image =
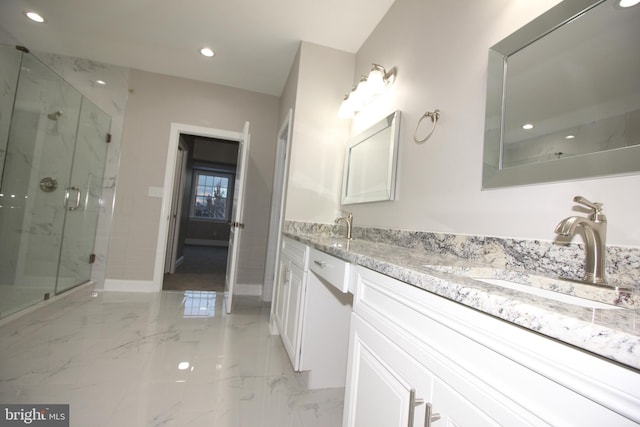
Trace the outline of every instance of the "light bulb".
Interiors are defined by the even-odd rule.
[[[339,108],[338,113],[338,117],[342,118],[347,119],[353,118],[355,115],[355,113],[351,105],[351,103],[349,99],[349,95],[346,95],[343,100]]]
[[[357,86],[355,91],[351,96],[355,95],[354,103],[354,107],[355,111],[359,111],[372,100],[373,96],[369,88],[366,76],[362,76],[360,81]]]
[[[376,64],[373,64],[372,68],[367,78],[367,84],[369,91],[372,95],[379,95],[383,93],[385,89],[386,85],[384,80],[384,76],[385,72],[384,68]]]

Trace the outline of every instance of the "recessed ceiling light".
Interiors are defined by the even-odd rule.
[[[565,139],[573,139],[576,137],[573,135],[569,135],[565,136]]]
[[[213,57],[214,55],[214,54],[213,50],[207,47],[205,47],[201,49],[200,52],[203,56],[209,57]]]
[[[24,11],[25,15],[34,22],[41,23],[45,22],[45,20],[41,15],[36,12],[32,11]]]
[[[640,3],[640,0],[620,0],[618,4],[619,4],[620,7],[625,8],[634,6]]]
[[[95,83],[99,85],[106,85],[106,82],[102,80],[96,80]]]
[[[529,130],[533,128],[534,126],[531,124],[527,123],[522,126],[522,129],[527,130]]]

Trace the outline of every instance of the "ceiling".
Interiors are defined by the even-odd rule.
[[[280,96],[300,42],[305,41],[353,53],[357,52],[395,0],[224,0],[108,0],[0,0],[0,26],[15,42],[32,50],[84,58],[115,65],[208,82]],[[22,14],[26,10],[35,10],[47,19],[44,24],[35,24]],[[212,47],[216,55],[207,59],[198,52],[204,46]]]

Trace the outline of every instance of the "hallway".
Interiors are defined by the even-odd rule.
[[[188,290],[213,291],[219,292],[224,291],[227,262],[228,247],[224,246],[207,246],[185,245],[183,251],[183,261],[176,269],[174,274],[165,274],[163,281],[163,290],[175,290],[179,291]]]
[[[312,427],[341,426],[344,389],[305,390],[300,377],[293,372],[279,337],[270,335],[268,325],[269,308],[256,297],[235,297],[233,315],[224,315],[222,294],[209,292],[113,293],[95,293],[87,286],[54,303],[0,327],[0,402],[29,404],[44,403],[70,404],[71,426],[119,426]]]

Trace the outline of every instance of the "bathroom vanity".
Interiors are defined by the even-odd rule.
[[[304,373],[307,387],[311,389],[321,388],[344,387],[348,346],[349,325],[352,308],[352,296],[347,292],[351,264],[287,237],[283,237],[274,292],[271,317],[271,331],[279,334],[295,371]]]
[[[323,320],[334,322],[320,329],[331,332],[315,347],[317,355],[340,353],[347,371],[344,419],[344,426],[419,426],[440,425],[473,426],[524,425],[539,426],[584,425],[635,426],[640,424],[640,331],[635,327],[639,313],[634,294],[601,306],[581,306],[503,287],[474,277],[487,269],[473,269],[436,255],[429,257],[412,249],[363,240],[347,241],[343,239],[288,233],[283,246],[298,246],[308,253],[319,253],[344,266],[339,281],[354,297],[349,322],[331,312],[327,300],[299,296],[300,292],[289,293],[300,299],[297,309],[284,307],[293,300],[286,301],[286,285],[277,287],[272,318],[287,347],[287,322],[282,319],[287,309],[298,320],[297,339],[301,346],[300,356],[305,355],[305,335],[319,334],[306,321],[312,314],[304,311],[322,305]],[[340,328],[349,329],[348,352],[331,341],[341,342]],[[287,279],[287,266],[291,261],[283,247],[281,263]],[[300,362],[296,369],[304,370],[310,366]],[[311,267],[307,259],[307,275]]]

